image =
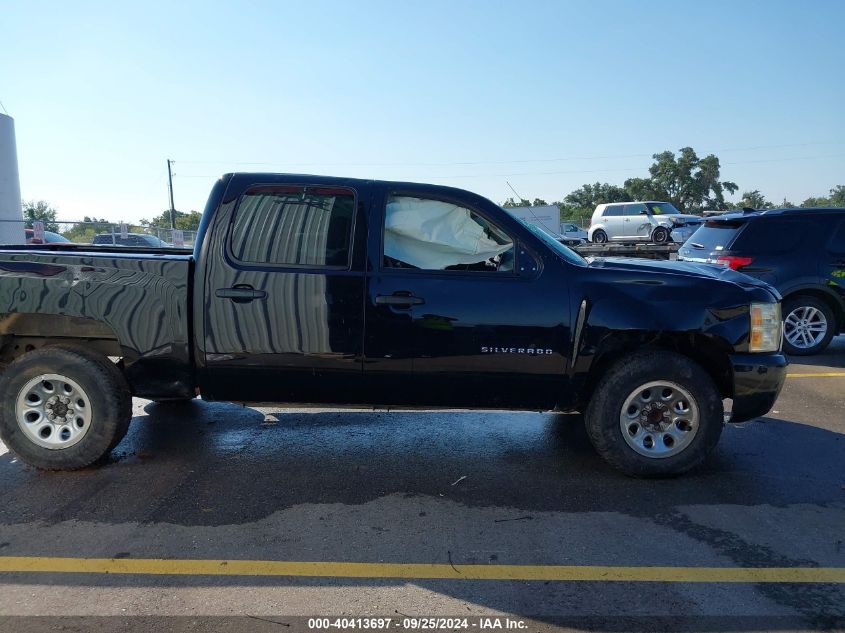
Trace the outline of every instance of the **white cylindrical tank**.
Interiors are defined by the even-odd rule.
[[[14,120],[6,115],[0,113],[0,244],[25,244],[25,235],[21,204],[20,188],[14,127]]]

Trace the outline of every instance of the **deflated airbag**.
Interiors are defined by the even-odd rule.
[[[441,269],[460,264],[472,264],[486,261],[511,249],[513,245],[509,242],[502,244],[489,237],[483,225],[474,220],[469,209],[446,202],[409,197],[393,196],[388,201],[386,208],[384,243],[384,255],[422,269]]]

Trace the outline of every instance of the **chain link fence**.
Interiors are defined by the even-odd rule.
[[[44,232],[43,237],[36,233],[34,225],[39,220],[9,220],[1,221],[7,228],[10,224],[19,228],[27,244],[36,244],[62,242],[71,242],[80,244],[119,245],[146,247],[159,247],[192,248],[196,238],[196,230],[187,230],[175,231],[169,227],[149,226],[126,223],[42,219]],[[560,233],[565,233],[565,224],[573,224],[586,231],[589,227],[590,219],[561,220]]]
[[[41,219],[43,220],[2,220],[6,232],[19,230],[22,238],[27,244],[38,244],[64,242],[83,244],[136,246],[141,247],[159,247],[192,248],[196,237],[196,230],[175,230],[168,227],[148,226],[126,223]]]

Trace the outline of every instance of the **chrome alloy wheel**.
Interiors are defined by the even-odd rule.
[[[91,425],[91,405],[89,397],[77,383],[68,377],[57,374],[45,374],[28,381],[19,392],[16,404],[16,417],[18,425],[28,439],[39,446],[49,449],[64,449],[74,445],[84,438]]]
[[[804,306],[793,309],[784,319],[784,335],[792,346],[799,349],[810,349],[822,341],[827,333],[828,324],[824,312],[812,306]]]
[[[694,399],[688,391],[675,383],[667,381],[655,381],[641,385],[631,392],[624,402],[620,415],[620,426],[623,437],[628,445],[639,454],[653,458],[665,458],[678,454],[688,447],[698,431],[700,424],[700,416],[699,409]]]

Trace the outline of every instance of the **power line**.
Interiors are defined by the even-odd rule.
[[[514,188],[510,183],[511,182],[506,181],[506,184],[517,197],[520,201],[524,199]]]
[[[584,170],[564,170],[519,172],[472,174],[456,174],[434,175],[427,177],[433,179],[459,179],[486,178],[504,178],[520,176],[581,174],[608,173],[638,173],[644,170],[643,165],[637,166]],[[778,162],[786,162],[806,160],[812,160],[843,157],[845,154],[834,154],[830,155],[824,155],[751,160],[742,161],[720,162],[720,166]],[[220,174],[179,174],[178,178],[218,178]],[[322,166],[330,166],[329,163]]]
[[[505,165],[510,164],[563,162],[583,160],[605,160],[631,158],[653,157],[654,153],[644,153],[595,155],[491,161],[426,162],[381,162],[365,163],[345,162],[303,163],[279,161],[236,161],[180,160],[180,164],[208,164],[254,166],[281,166],[285,165],[301,167],[370,167],[393,166],[414,166],[418,167],[435,166]],[[710,150],[709,153],[726,153],[804,147],[824,145],[843,145],[845,141],[827,141],[784,144],[761,145],[745,147]]]

